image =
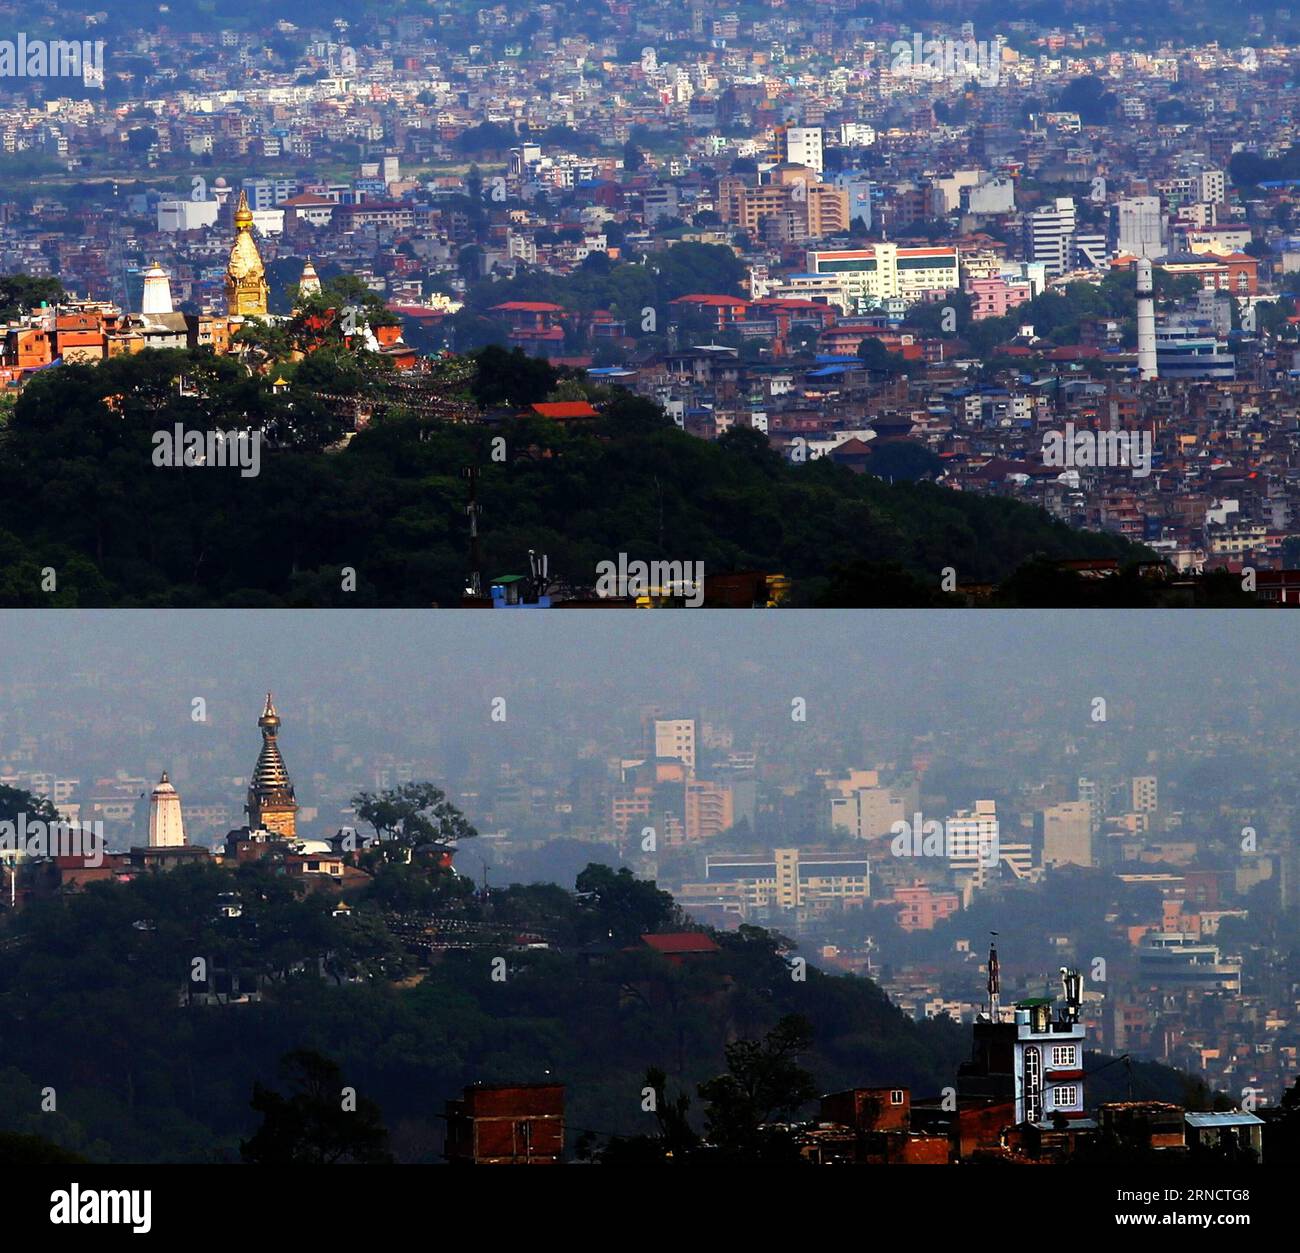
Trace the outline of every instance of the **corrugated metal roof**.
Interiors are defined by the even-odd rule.
[[[1263,1125],[1263,1120],[1253,1114],[1240,1111],[1230,1112],[1196,1113],[1186,1113],[1186,1120],[1189,1125],[1196,1128],[1204,1128]]]

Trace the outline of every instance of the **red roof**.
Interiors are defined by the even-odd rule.
[[[587,401],[575,402],[547,402],[535,403],[531,407],[534,412],[544,417],[555,419],[591,418],[599,416],[597,412]]]
[[[516,301],[510,301],[491,307],[490,311],[564,312],[563,306],[546,302]]]
[[[710,952],[720,952],[719,946],[704,932],[684,932],[682,933],[652,934],[641,936],[642,941],[650,947],[663,954],[676,954]]]
[[[669,304],[684,303],[700,304],[716,306],[742,306],[748,303],[744,298],[713,294],[687,294],[670,301]]]

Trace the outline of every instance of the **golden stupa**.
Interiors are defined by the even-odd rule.
[[[263,742],[248,790],[246,810],[251,828],[263,828],[287,839],[295,838],[297,805],[293,786],[278,747],[277,739],[281,721],[268,692],[262,716],[258,720]]]
[[[228,316],[255,317],[266,318],[268,311],[268,289],[264,265],[252,234],[253,214],[248,205],[246,193],[241,191],[234,217],[236,236],[230,253],[225,282]]]

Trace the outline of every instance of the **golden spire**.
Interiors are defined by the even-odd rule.
[[[248,204],[246,192],[241,190],[234,216],[234,223],[237,231],[248,230],[252,227],[254,220],[253,214]]]
[[[265,268],[252,233],[254,215],[248,205],[246,193],[241,190],[234,217],[236,232],[228,263],[225,282],[228,315],[232,317],[266,317],[268,310],[268,287],[265,275]]]
[[[250,828],[264,828],[290,840],[296,833],[296,813],[298,808],[292,783],[278,747],[277,738],[281,722],[269,691],[263,712],[258,721],[263,740],[248,791],[247,810]]]

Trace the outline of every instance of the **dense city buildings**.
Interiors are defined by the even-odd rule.
[[[1300,31],[1290,8],[1092,3],[1050,8],[772,0],[715,10],[697,0],[505,3],[176,0],[83,13],[51,0],[31,12],[0,3],[25,32],[0,42],[0,606],[0,1027],[0,1162],[450,1166],[459,1181],[521,1179],[492,1165],[725,1167],[1102,1165],[1132,1174],[1102,1202],[1118,1223],[1183,1196],[1139,1191],[1151,1166],[1227,1169],[1300,1163],[1300,682],[1289,615],[1255,610],[1300,606]],[[564,1170],[522,1177],[558,1192],[601,1172]],[[605,613],[605,609],[725,608],[733,614]],[[519,1182],[502,1209],[536,1219]]]
[[[824,456],[861,472],[929,479],[955,491],[1015,497],[1071,525],[1133,540],[1179,575],[1223,568],[1250,578],[1287,567],[1296,511],[1297,241],[1287,160],[1294,95],[1288,46],[1248,22],[1244,49],[1187,34],[1154,48],[1114,22],[1057,26],[1012,16],[997,31],[909,22],[902,10],[709,14],[696,5],[609,12],[576,28],[565,5],[544,6],[521,40],[495,9],[319,25],[280,20],[273,35],[237,28],[201,42],[165,25],[107,40],[104,69],[61,96],[59,79],[16,81],[0,98],[5,151],[34,172],[0,217],[0,270],[57,279],[67,294],[57,306],[13,311],[0,357],[11,390],[43,367],[171,346],[248,354],[241,327],[289,315],[295,295],[348,275],[393,315],[393,326],[357,326],[358,341],[417,371],[423,354],[505,344],[640,395],[705,440],[750,427],[796,465]],[[1137,342],[1132,272],[1144,261],[1155,271],[1155,362]],[[275,358],[259,366],[271,388],[293,373]],[[958,571],[969,598],[981,596],[978,578]],[[349,418],[362,425],[371,406],[352,404]]]

